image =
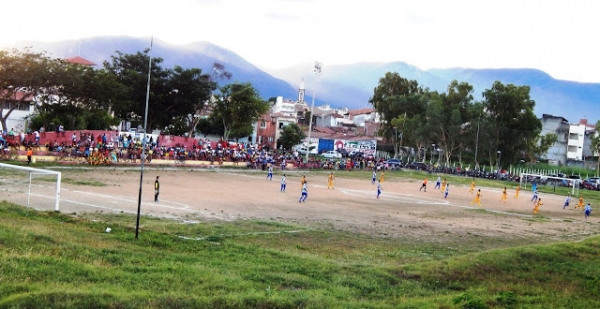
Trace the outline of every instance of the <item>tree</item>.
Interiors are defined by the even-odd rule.
[[[436,121],[432,119],[430,121],[436,123],[437,127],[434,131],[438,139],[441,148],[443,148],[447,167],[450,163],[450,159],[454,151],[464,146],[466,132],[463,125],[469,121],[469,109],[473,102],[473,95],[472,97],[473,88],[470,84],[453,80],[448,87],[448,92],[440,95],[441,102],[439,120]]]
[[[189,117],[197,114],[199,109],[204,108],[204,103],[209,99],[211,91],[216,87],[207,75],[202,74],[201,70],[196,68],[186,69],[177,66],[173,69],[165,69],[161,67],[162,58],[150,58],[148,48],[142,52],[134,54],[125,54],[117,51],[115,56],[111,56],[111,62],[104,61],[104,68],[116,76],[120,83],[127,88],[125,96],[117,102],[113,102],[113,109],[116,115],[120,118],[142,123],[146,108],[146,96],[148,77],[148,64],[151,60],[150,89],[150,96],[148,102],[148,115],[147,120],[149,130],[159,127],[163,128],[169,125],[176,117]]]
[[[43,89],[45,89],[57,84],[52,77],[52,73],[48,69],[52,60],[43,53],[35,53],[26,49],[22,51],[15,49],[9,52],[7,51],[0,51],[0,121],[3,130],[8,131],[7,124],[7,120],[14,110],[24,105],[29,106]]]
[[[218,80],[228,80],[232,77],[232,73],[226,70],[224,65],[219,63],[215,62],[212,67],[212,71],[209,78],[208,84],[207,84],[210,88],[210,92],[209,99],[205,101],[198,101],[196,107],[196,111],[194,115],[190,114],[188,115],[189,131],[189,136],[193,136],[192,135],[196,127],[200,122],[200,117],[197,116],[202,112],[202,110],[210,105],[213,98],[213,91],[216,89]]]
[[[483,93],[485,111],[493,121],[494,127],[492,132],[494,133],[493,138],[497,146],[495,151],[491,150],[488,153],[490,160],[497,160],[496,155],[496,151],[500,152],[504,162],[514,162],[521,151],[529,149],[534,145],[536,136],[539,136],[542,126],[541,120],[538,119],[533,112],[535,101],[530,98],[530,90],[529,86],[516,86],[512,84],[505,85],[496,80],[491,89],[486,89]]]
[[[595,129],[595,133],[592,135],[591,140],[591,148],[593,155],[597,157],[596,177],[598,177],[600,168],[600,120],[596,122]]]
[[[110,119],[109,112],[112,102],[123,96],[126,87],[119,83],[115,76],[106,70],[96,70],[88,66],[70,63],[61,59],[55,59],[50,64],[49,68],[54,82],[52,86],[42,89],[37,97],[36,111],[45,127],[49,128],[49,120],[53,120],[56,124],[63,123],[67,129],[91,129],[87,124],[94,124],[94,129],[107,129],[111,125],[118,124],[118,120]]]
[[[292,123],[284,127],[283,131],[280,136],[279,143],[281,145],[286,149],[292,149],[293,146],[301,143],[305,139],[305,135],[302,129],[296,124]]]
[[[401,130],[399,123],[405,128],[409,121],[418,115],[424,114],[426,105],[423,99],[424,90],[418,85],[417,81],[404,78],[397,73],[388,72],[379,81],[379,83],[369,101],[381,118],[381,125],[378,133],[387,140],[392,141],[397,140],[397,137],[400,133],[407,145],[412,143],[411,138],[414,135],[411,130]],[[395,147],[395,158],[398,154],[398,147]]]
[[[249,83],[234,83],[218,88],[219,92],[215,99],[211,116],[221,124],[224,130],[223,136],[225,140],[229,139],[230,134],[235,131],[251,125],[261,115],[267,112],[269,108],[269,104],[261,99],[256,89]]]
[[[550,147],[556,143],[558,139],[557,135],[554,133],[548,133],[543,136],[539,136],[534,137],[534,142],[529,149],[528,153],[529,159],[533,162],[537,158],[538,158],[542,155],[547,153]]]

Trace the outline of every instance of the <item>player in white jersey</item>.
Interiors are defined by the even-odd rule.
[[[268,179],[272,180],[273,174],[273,169],[272,165],[269,165],[268,169],[268,173],[266,179]]]
[[[379,197],[381,193],[381,192],[383,189],[381,185],[381,181],[378,181],[377,188],[377,197],[379,200]]]
[[[281,179],[281,183],[280,192],[281,192],[285,193],[286,187],[286,176],[284,173]]]
[[[308,193],[307,192],[307,181],[305,181],[302,186],[301,192],[301,196],[299,200],[299,202],[305,202],[307,198]]]
[[[564,203],[563,208],[564,209],[569,206],[570,206],[571,199],[570,194],[568,195],[567,196]]]

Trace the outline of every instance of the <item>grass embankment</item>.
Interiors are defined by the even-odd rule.
[[[377,238],[337,231],[326,227],[316,230],[273,222],[242,221],[187,224],[166,220],[143,218],[139,241],[134,239],[135,217],[90,215],[77,218],[53,212],[39,212],[2,202],[0,206],[0,307],[5,308],[366,308],[514,308],[522,307],[555,308],[600,308],[600,236],[580,242],[510,248],[474,253],[479,250],[508,245],[504,242],[484,240],[477,247],[472,240],[463,238],[431,243],[418,240]],[[109,233],[104,232],[108,226],[113,230]]]

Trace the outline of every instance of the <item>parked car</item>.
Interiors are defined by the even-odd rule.
[[[335,150],[343,157],[343,158],[348,157],[349,154],[348,153],[345,149],[341,148]]]
[[[592,177],[587,179],[582,182],[582,186],[587,189],[592,190],[600,190],[600,177]]]
[[[339,152],[335,151],[327,151],[323,153],[322,152],[322,156],[326,158],[342,158],[342,156]]]
[[[401,167],[402,163],[402,161],[398,159],[390,159],[386,161],[383,162],[386,163],[387,163],[390,168],[395,167]]]
[[[349,155],[352,159],[361,158],[365,156],[366,155],[362,152],[351,152]]]
[[[307,154],[307,150],[308,151],[306,147],[299,147],[295,149],[298,153],[303,155]],[[311,150],[310,148],[310,154],[313,155],[317,155],[318,153],[317,149],[316,148],[312,148]]]
[[[422,162],[414,162],[406,165],[405,167],[409,169],[422,170],[427,170],[428,165]]]

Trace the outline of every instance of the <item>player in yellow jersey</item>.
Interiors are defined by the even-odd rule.
[[[303,186],[305,182],[306,184],[306,177],[307,176],[303,175],[300,180],[301,185],[301,189]]]
[[[519,194],[521,189],[519,185],[516,189],[514,198],[517,199],[519,198]]]
[[[441,189],[441,191],[442,193],[446,191],[445,190],[447,185],[447,179],[444,178],[442,182]]]
[[[578,201],[578,203],[575,207],[576,210],[579,207],[584,208],[585,206],[584,199],[582,195],[581,195]]]
[[[507,189],[505,186],[502,192],[502,196],[500,200],[500,201],[504,201],[505,204],[507,200]]]
[[[334,175],[332,171],[328,177],[328,189],[334,189]]]
[[[475,197],[472,201],[471,204],[473,203],[477,203],[479,207],[480,205],[481,207],[481,189],[478,189],[478,190]]]
[[[380,174],[379,182],[382,183],[384,182],[385,172],[386,171],[382,171],[381,176]]]
[[[475,182],[476,181],[472,180],[469,192],[472,194],[474,192],[475,186]]]
[[[541,202],[541,198],[540,197],[537,201],[537,202],[534,207],[533,212],[534,215],[537,214],[538,211],[540,206],[544,204]]]

